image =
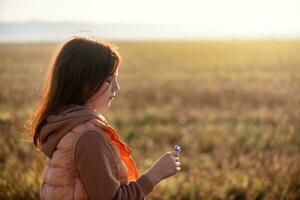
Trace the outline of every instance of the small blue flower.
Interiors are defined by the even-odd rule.
[[[181,151],[181,147],[179,145],[175,145],[175,151],[179,153]]]

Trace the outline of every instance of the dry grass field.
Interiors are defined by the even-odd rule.
[[[106,117],[114,126],[120,135],[133,149],[133,156],[141,172],[145,171],[161,154],[173,148],[176,143],[182,146],[181,160],[182,171],[171,178],[161,182],[148,197],[149,200],[201,200],[300,200],[300,44],[300,40],[254,40],[252,41],[176,41],[170,42],[114,42],[119,46],[123,61],[119,73],[119,77],[121,89]],[[35,150],[29,141],[25,129],[29,117],[33,111],[38,100],[48,66],[59,44],[0,44],[0,199],[38,199],[39,187],[45,159],[41,153]]]

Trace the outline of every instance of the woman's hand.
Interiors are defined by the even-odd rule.
[[[153,184],[154,185],[155,185],[162,180],[167,178],[175,174],[179,171],[180,171],[179,153],[175,151],[169,151],[164,154],[156,161],[154,163],[147,171],[145,174],[150,180]]]

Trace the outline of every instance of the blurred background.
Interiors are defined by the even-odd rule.
[[[300,1],[294,0],[194,0],[154,0],[150,1],[140,0],[80,1],[76,0],[0,0],[0,199],[38,199],[39,191],[45,160],[44,156],[33,147],[26,131],[27,123],[39,100],[47,69],[62,41],[74,35],[82,35],[109,41],[118,46],[123,60],[119,73],[121,89],[111,108],[105,115],[121,136],[133,149],[133,157],[142,173],[164,152],[174,148],[175,143],[182,146],[181,161],[182,171],[173,177],[161,182],[148,197],[149,200],[187,199],[230,200],[300,200],[300,194],[300,7]]]

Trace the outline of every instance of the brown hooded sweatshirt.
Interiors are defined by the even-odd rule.
[[[94,119],[106,120],[101,116],[87,106],[72,105],[58,114],[49,116],[46,123],[42,128],[40,134],[40,140],[42,145],[41,150],[48,158],[48,168],[52,166],[53,170],[45,170],[44,181],[41,188],[41,199],[47,199],[47,192],[54,191],[58,187],[64,188],[63,181],[57,180],[50,181],[50,172],[53,179],[65,178],[60,173],[53,169],[60,167],[64,167],[63,171],[74,168],[74,172],[70,170],[74,177],[78,177],[80,183],[83,187],[88,199],[101,199],[105,200],[114,199],[122,199],[127,200],[144,199],[153,189],[154,185],[146,175],[142,175],[135,181],[128,182],[126,171],[126,167],[123,165],[118,166],[120,162],[116,151],[113,151],[111,145],[113,145],[107,136],[104,130],[99,129],[88,130],[81,134],[76,141],[72,150],[73,158],[72,162],[68,162],[68,166],[64,164],[63,160],[66,156],[64,154],[64,148],[62,139],[67,140],[68,135],[74,134],[74,129],[83,124],[91,124],[90,121]],[[71,199],[76,199],[76,181],[72,180],[69,184],[74,184],[72,189],[68,191],[73,191],[72,195],[68,194]],[[64,191],[57,193],[53,192],[50,199],[59,199],[63,196],[57,197],[55,196],[71,192]],[[58,159],[53,157],[60,157]],[[59,154],[61,156],[55,156]]]

